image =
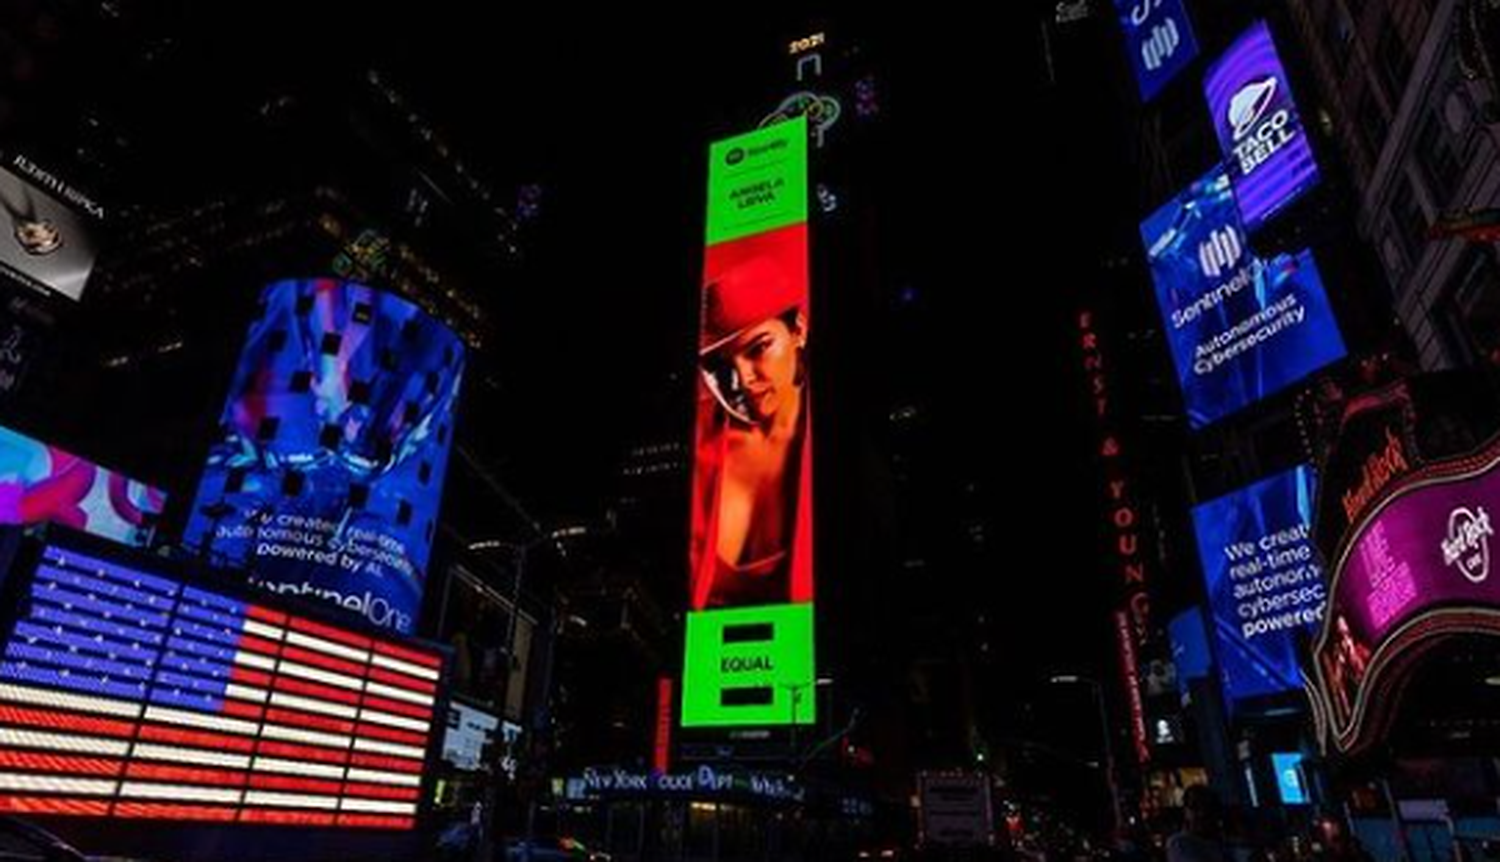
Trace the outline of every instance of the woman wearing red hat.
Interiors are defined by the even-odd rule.
[[[806,361],[807,327],[806,227],[796,226],[709,248],[699,353],[702,375],[698,416],[697,481],[694,487],[693,554],[693,608],[762,605],[811,600],[811,475]]]

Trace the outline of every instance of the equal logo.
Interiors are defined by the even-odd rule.
[[[774,688],[757,683],[762,679],[775,673],[775,658],[772,652],[775,642],[775,623],[748,623],[725,626],[722,633],[722,644],[726,648],[720,659],[720,672],[724,685],[720,692],[720,704],[726,707],[771,705],[774,701]],[[731,649],[737,646],[743,649]]]
[[[687,623],[687,648],[684,668],[682,722],[683,727],[744,727],[812,723],[816,715],[812,646],[813,604],[795,604],[690,612]]]
[[[1466,507],[1455,508],[1449,515],[1447,537],[1440,543],[1444,564],[1448,567],[1456,567],[1463,576],[1472,583],[1479,584],[1487,581],[1490,564],[1490,554],[1489,539],[1495,534],[1489,516],[1482,506],[1477,506],[1472,510]]]

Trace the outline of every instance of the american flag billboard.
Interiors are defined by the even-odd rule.
[[[397,639],[369,635],[191,584],[157,566],[55,544],[45,547],[31,577],[7,592],[20,600],[0,656],[0,812],[117,818],[406,830],[415,827],[444,668],[441,654]]]

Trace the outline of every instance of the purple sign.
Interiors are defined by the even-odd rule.
[[[1500,605],[1500,572],[1494,564],[1495,516],[1500,514],[1500,443],[1477,456],[1458,458],[1408,478],[1364,519],[1340,553],[1334,568],[1331,609],[1315,651],[1319,687],[1336,740],[1342,749],[1356,748],[1387,716],[1374,714],[1377,707],[1388,711],[1393,698],[1380,696],[1380,685],[1394,683],[1385,672],[1413,654],[1418,643],[1452,631],[1496,630]]]
[[[1291,88],[1266,23],[1259,22],[1242,35],[1206,73],[1205,90],[1217,135],[1228,166],[1246,229],[1254,231],[1316,183],[1319,173],[1292,97]]]

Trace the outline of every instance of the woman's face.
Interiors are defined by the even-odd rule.
[[[794,325],[781,318],[772,318],[745,331],[723,348],[725,358],[735,372],[744,391],[747,410],[755,420],[769,419],[798,397],[797,375],[799,350],[805,343],[803,315],[799,312]]]
[[[61,232],[49,221],[42,220],[38,221],[23,221],[16,225],[15,234],[17,241],[28,254],[37,255],[49,254],[59,248],[62,243]]]

